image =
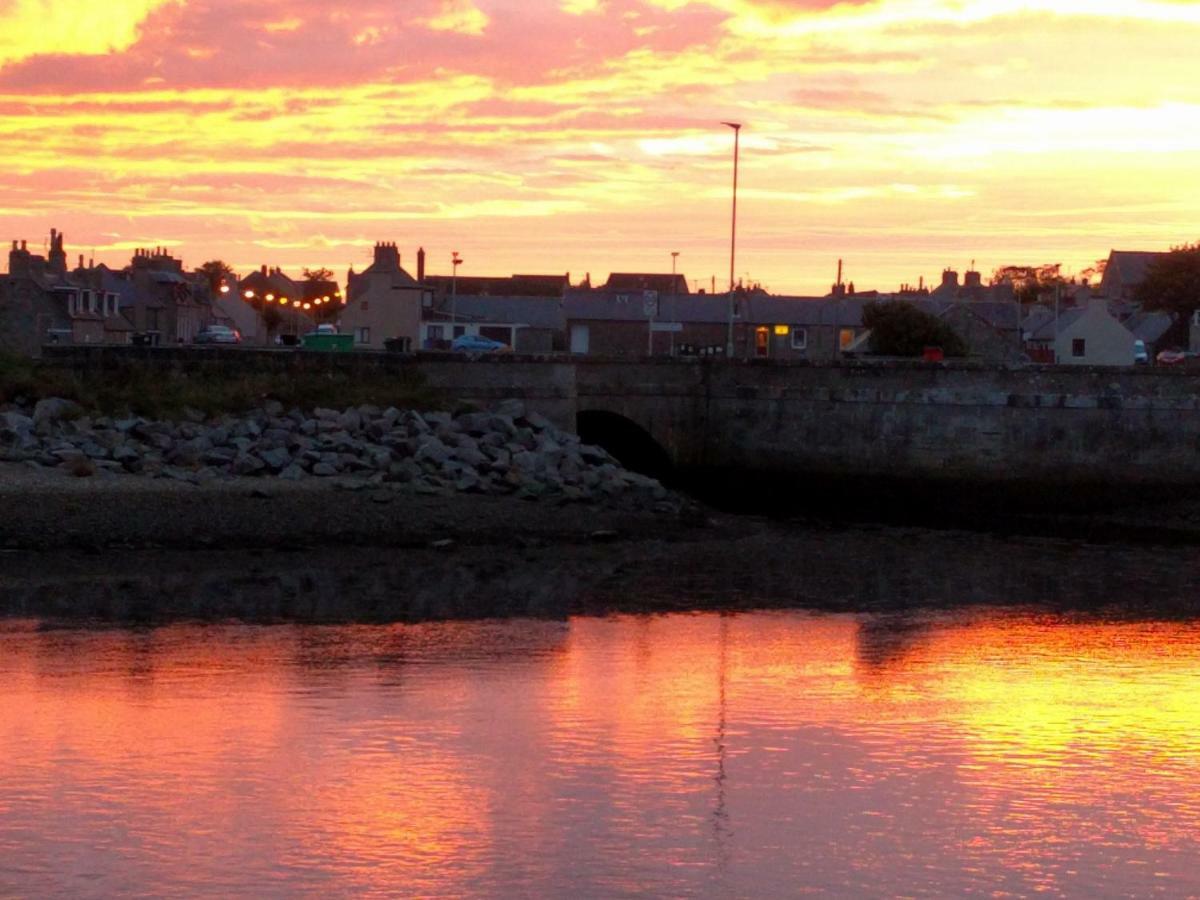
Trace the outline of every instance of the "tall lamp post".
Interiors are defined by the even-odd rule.
[[[677,259],[680,255],[680,251],[671,251],[672,263],[672,273],[673,279],[672,288],[672,292],[675,293],[674,279],[676,275],[677,267]]]
[[[452,254],[452,284],[451,307],[451,332],[450,339],[452,343],[456,335],[455,336],[456,318],[456,290],[457,270],[459,266],[463,261],[458,252],[454,251]]]
[[[733,193],[731,239],[731,256],[728,307],[728,320],[726,354],[726,359],[732,359],[734,352],[734,331],[733,327],[734,311],[737,205],[738,173],[741,123],[727,122],[722,122],[722,124],[733,129],[735,136],[733,176]]]

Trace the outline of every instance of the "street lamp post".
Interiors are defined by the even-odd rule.
[[[726,359],[732,359],[734,352],[734,331],[733,326],[734,312],[737,207],[738,167],[739,163],[740,135],[741,123],[727,122],[722,122],[722,124],[733,129],[735,136],[733,176],[733,188],[730,273],[728,307],[728,320],[726,354]]]
[[[674,280],[677,273],[677,259],[680,255],[680,251],[671,251],[672,261],[672,274],[673,278],[672,287],[672,292],[675,292]]]
[[[454,251],[452,254],[452,285],[451,308],[451,332],[450,339],[452,343],[455,337],[456,317],[456,290],[457,268],[463,261],[458,252]]]

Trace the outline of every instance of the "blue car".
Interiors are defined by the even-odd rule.
[[[452,351],[468,353],[485,353],[509,351],[509,346],[503,343],[480,335],[464,334],[455,338],[451,345]]]

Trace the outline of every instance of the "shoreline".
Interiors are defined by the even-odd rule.
[[[779,526],[757,520],[715,525],[686,534],[626,536],[608,541],[541,540],[523,532],[504,544],[455,541],[403,547],[330,545],[291,549],[146,549],[136,552],[81,550],[46,552],[0,551],[0,622],[36,622],[41,627],[103,625],[162,625],[190,621],[262,624],[385,624],[430,621],[522,618],[563,620],[574,616],[649,615],[788,610],[884,617],[895,624],[899,640],[930,610],[1008,607],[1045,610],[1110,619],[1166,619],[1195,616],[1194,596],[1200,585],[1200,558],[1184,557],[1171,547],[1115,547],[1075,541],[908,528]]]
[[[407,487],[347,478],[294,482],[243,477],[214,480],[200,484],[130,475],[75,477],[60,469],[35,469],[21,464],[0,463],[0,549],[32,551],[170,548],[183,550],[254,549],[274,550],[336,546],[425,547],[447,539],[458,543],[517,546],[530,540],[566,543],[683,535],[708,527],[708,516],[696,507],[631,510],[614,505],[463,493],[424,494]]]

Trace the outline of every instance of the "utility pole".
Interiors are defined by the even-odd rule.
[[[739,163],[740,135],[741,123],[723,122],[722,124],[733,129],[735,136],[733,178],[730,279],[729,284],[727,338],[726,353],[726,359],[732,359],[734,352],[734,330],[733,326],[734,312],[737,208],[738,171]]]
[[[457,270],[459,266],[463,261],[457,250],[452,252],[452,282],[451,305],[451,329],[450,340],[452,344],[455,337],[456,323],[456,290]]]

